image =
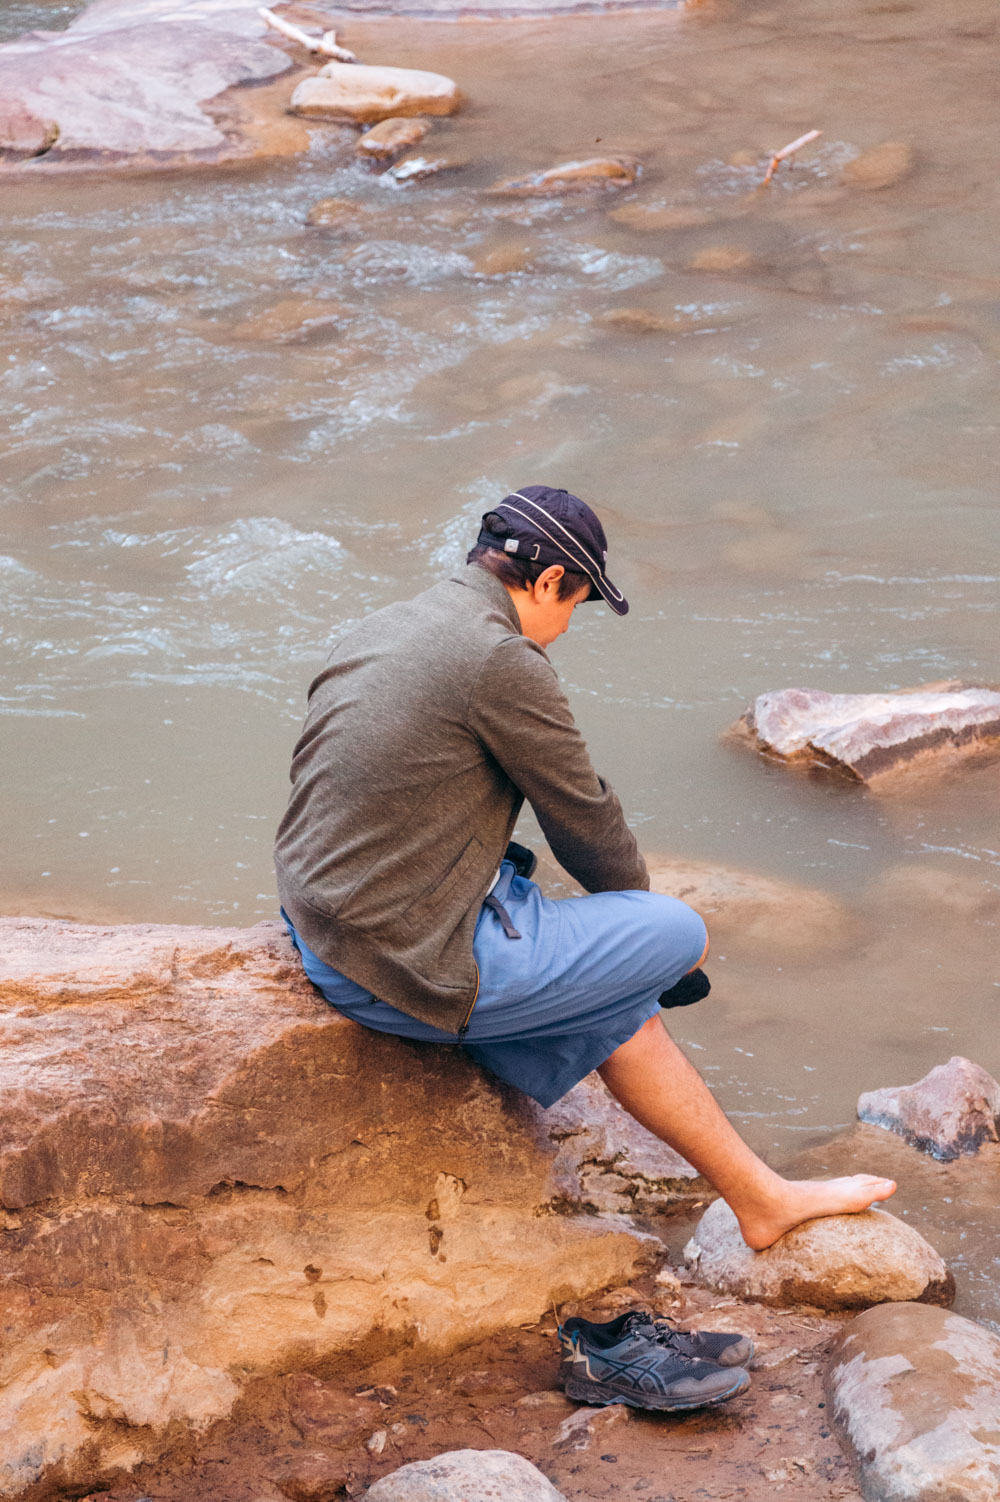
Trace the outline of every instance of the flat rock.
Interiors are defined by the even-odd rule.
[[[292,60],[247,0],[95,0],[64,32],[34,31],[0,48],[0,166],[19,171],[28,158],[32,172],[86,164],[164,166],[237,160],[242,157],[285,154],[306,148],[308,134],[274,105],[269,120],[257,110],[259,90],[241,91],[235,86],[264,84],[293,68]]]
[[[944,1162],[977,1152],[983,1144],[1000,1142],[1000,1083],[980,1066],[961,1056],[953,1056],[947,1063],[936,1067],[915,1084],[863,1093],[859,1098],[857,1112],[861,1121],[893,1131],[917,1148]]]
[[[857,1309],[890,1301],[913,1301],[949,1305],[955,1295],[954,1278],[936,1252],[916,1230],[884,1209],[812,1220],[794,1229],[765,1251],[754,1252],[744,1243],[735,1217],[725,1201],[717,1200],[706,1210],[684,1252],[698,1282],[715,1290],[777,1306],[804,1304],[827,1310]]]
[[[746,248],[734,245],[716,245],[703,248],[694,254],[687,263],[689,269],[694,271],[726,274],[749,270],[757,265],[756,257]]]
[[[741,941],[794,952],[812,951],[840,943],[851,933],[851,920],[845,908],[837,900],[823,892],[753,872],[703,862],[665,859],[652,855],[647,858],[650,875],[651,890],[680,898],[702,915],[712,935],[732,935]]]
[[[844,166],[841,175],[843,182],[851,186],[871,191],[884,189],[895,185],[910,175],[916,167],[916,155],[912,147],[903,143],[886,142],[865,151]]]
[[[869,785],[919,771],[944,769],[972,755],[1000,753],[1000,691],[953,681],[884,694],[833,694],[814,689],[796,688],[765,693],[757,697],[730,732],[752,743],[760,751],[796,766],[831,768]]]
[[[318,74],[301,82],[292,95],[290,108],[293,113],[312,118],[349,120],[358,123],[381,122],[395,117],[442,116],[455,112],[461,106],[461,95],[454,81],[443,75],[427,71],[385,66],[367,66],[332,62],[321,68]]]
[[[364,220],[368,214],[365,208],[354,200],[331,197],[320,200],[310,208],[305,219],[309,225],[326,229],[334,229],[346,234],[354,233],[359,235],[364,232]]]
[[[399,118],[391,117],[381,121],[359,137],[354,148],[356,154],[363,158],[381,162],[391,161],[422,141],[429,129],[426,122],[418,118]]]
[[[888,1305],[866,1311],[844,1328],[834,1345],[825,1376],[830,1413],[856,1466],[863,1495],[872,1502],[995,1502],[1000,1492],[1000,1339],[981,1326],[955,1314],[924,1305]]]
[[[635,181],[640,171],[639,164],[629,158],[594,158],[565,162],[542,171],[524,176],[500,180],[487,191],[492,195],[514,197],[556,196],[567,193],[627,186]]]
[[[0,1362],[0,1497],[13,1497],[43,1479],[56,1490],[91,1490],[111,1468],[155,1458],[171,1426],[200,1428],[226,1415],[255,1374],[320,1366],[379,1332],[441,1352],[510,1325],[535,1321],[552,1305],[627,1280],[659,1257],[661,1246],[622,1215],[591,1212],[590,1158],[573,1178],[574,1142],[588,1155],[592,1141],[576,1129],[605,1088],[593,1080],[567,1097],[555,1122],[524,1096],[486,1076],[458,1049],[416,1045],[364,1030],[331,1011],[308,983],[280,924],[237,930],[144,926],[112,927],[0,918],[0,1323],[6,1334]],[[356,1414],[338,1425],[317,1389],[294,1397],[304,1439],[320,1447],[356,1433]],[[620,1122],[618,1180],[644,1184],[645,1132],[631,1148]],[[624,1190],[606,1203],[627,1206],[638,1196]],[[314,1481],[290,1476],[283,1484],[306,1490]]]
[[[365,1494],[366,1502],[565,1502],[564,1498],[540,1471],[520,1455],[500,1450],[460,1450],[445,1453],[430,1460],[408,1464],[380,1479]]]

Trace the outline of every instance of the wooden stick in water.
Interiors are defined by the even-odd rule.
[[[799,150],[822,135],[822,131],[815,129],[808,132],[787,145],[773,155],[770,162],[761,186],[768,186],[777,168],[782,161],[792,156]]]
[[[357,58],[353,53],[337,45],[334,32],[328,31],[320,38],[312,37],[298,27],[278,16],[268,9],[261,7],[257,11],[267,24],[290,40],[302,46],[311,52],[339,60],[346,63],[357,63]]]

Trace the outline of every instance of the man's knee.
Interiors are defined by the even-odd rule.
[[[709,953],[710,947],[710,940],[706,926],[704,947],[699,959],[695,963],[687,973],[689,974],[703,965]]]

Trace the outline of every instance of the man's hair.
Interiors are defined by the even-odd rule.
[[[498,548],[478,540],[468,554],[465,562],[478,564],[511,589],[525,589],[532,586],[551,564],[518,557],[502,550],[502,540],[511,534],[511,528],[498,513],[490,513],[483,518],[483,529],[498,539]],[[558,582],[557,595],[558,600],[566,600],[580,593],[585,586],[590,587],[591,581],[584,573],[567,569]]]

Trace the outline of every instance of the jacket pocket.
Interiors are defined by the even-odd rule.
[[[476,837],[471,837],[447,870],[420,893],[400,914],[401,920],[411,927],[420,925],[426,918],[447,908],[451,898],[465,892],[468,899],[463,905],[463,909],[471,904],[474,896],[474,888],[483,847],[482,842]]]

